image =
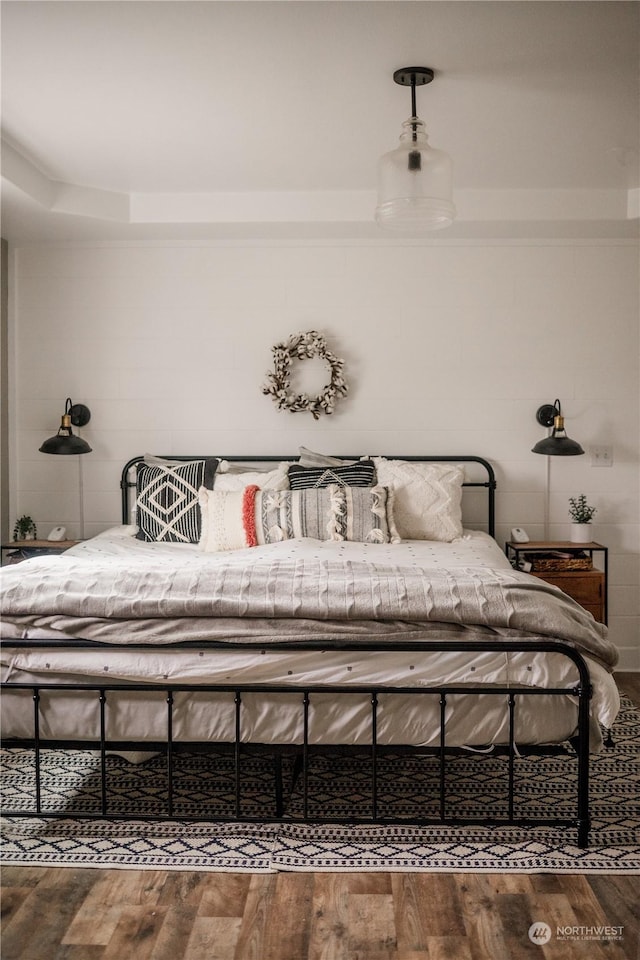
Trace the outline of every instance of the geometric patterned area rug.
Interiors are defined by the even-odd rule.
[[[99,756],[89,751],[42,751],[42,810],[58,812],[58,819],[3,817],[0,854],[3,864],[242,872],[302,871],[640,873],[640,715],[625,697],[613,731],[614,747],[590,758],[591,835],[588,849],[578,848],[574,827],[475,825],[347,824],[370,804],[369,767],[362,759],[314,757],[309,769],[310,795],[307,816],[344,822],[300,823],[303,800],[290,764],[285,766],[285,819],[268,823],[274,792],[273,766],[266,757],[243,757],[243,814],[257,817],[255,824],[232,821],[234,768],[230,758],[203,754],[177,755],[174,772],[174,818],[143,822],[140,815],[162,816],[166,773],[164,757],[133,765],[118,755],[107,757],[110,819],[90,820],[76,814],[100,809]],[[568,746],[565,754],[549,757],[534,755],[516,760],[516,810],[525,816],[571,816],[575,806],[575,758]],[[447,759],[447,805],[474,819],[505,806],[504,757],[464,755]],[[380,805],[398,820],[420,805],[426,816],[437,811],[439,801],[434,784],[440,774],[436,759],[408,756],[380,762],[378,773]],[[4,810],[22,809],[33,800],[33,756],[31,751],[5,750],[1,760],[2,801]]]

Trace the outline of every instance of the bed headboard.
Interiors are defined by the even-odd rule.
[[[474,523],[466,522],[466,526],[483,528],[495,538],[495,498],[496,482],[494,469],[487,460],[476,456],[425,456],[392,454],[388,458],[418,462],[451,462],[459,464],[465,468],[465,480],[462,487],[470,491],[484,492],[480,511],[474,514]],[[145,459],[144,455],[139,455],[130,459],[123,468],[120,483],[122,498],[122,524],[130,523],[130,513],[136,488],[135,469],[136,465]],[[224,456],[216,454],[217,459],[248,465],[254,465],[285,462],[298,463],[298,456],[250,456],[234,455]],[[162,455],[162,459],[181,461],[204,459],[213,455],[172,455]],[[360,460],[362,455],[339,454],[340,459],[351,460]],[[465,499],[463,490],[463,517]]]

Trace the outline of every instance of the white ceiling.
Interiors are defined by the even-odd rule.
[[[423,64],[436,70],[434,83],[417,91],[418,110],[433,143],[453,156],[458,221],[440,236],[637,236],[640,201],[640,2],[525,0],[321,0],[200,0],[93,1],[2,0],[3,235],[15,243],[37,238],[317,236],[376,237],[382,233],[373,223],[377,158],[396,145],[402,121],[410,115],[410,92],[392,81],[395,68]]]

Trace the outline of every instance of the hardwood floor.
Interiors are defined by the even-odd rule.
[[[536,957],[563,960],[640,960],[639,877],[624,875],[480,874],[422,874],[400,873],[342,874],[322,873],[238,874],[156,871],[6,867],[2,873],[2,960],[283,960],[516,960]],[[555,936],[557,927],[623,927],[621,940],[596,932],[590,941],[584,930],[571,931],[564,941]],[[640,674],[618,675],[619,687],[640,707]],[[530,925],[547,923],[555,933],[545,945],[535,945],[528,936]]]

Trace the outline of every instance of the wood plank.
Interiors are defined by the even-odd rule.
[[[313,873],[280,873],[276,881],[275,896],[270,908],[268,925],[265,933],[262,960],[281,960],[282,956],[306,956],[308,952],[313,894]]]
[[[349,893],[361,895],[369,894],[374,895],[391,895],[391,874],[385,871],[383,872],[349,873],[342,875],[347,878]]]
[[[348,910],[349,888],[348,883],[354,877],[346,874],[321,873],[314,876],[313,895],[311,910],[311,921],[309,931],[309,944],[307,960],[347,960],[349,953],[347,934],[349,923]]]
[[[264,960],[262,951],[267,935],[267,929],[270,918],[270,908],[275,896],[276,888],[276,875],[265,875],[260,874],[251,876],[250,884],[246,900],[236,951],[237,955],[244,960]],[[283,955],[279,960],[285,960]]]
[[[502,919],[497,909],[496,898],[492,896],[490,882],[487,877],[481,874],[457,874],[455,878],[466,934],[469,941],[472,960],[513,960],[512,955],[505,941]]]
[[[177,955],[184,960],[228,960],[236,955],[236,949],[242,921],[240,917],[224,917],[196,916],[184,952]]]
[[[417,877],[400,873],[392,876],[392,890],[398,954],[407,954],[423,952],[427,949],[427,941],[429,934],[428,927],[425,923],[423,917],[425,908],[422,899],[422,892],[417,882]]]
[[[530,895],[532,888],[532,875],[528,874],[484,874],[488,889],[492,891],[493,895],[506,894],[523,894]]]
[[[64,935],[62,944],[108,945],[114,936],[121,918],[123,908],[127,905],[139,907],[144,906],[152,910],[158,905],[165,883],[164,874],[160,871],[139,871],[135,870],[105,871],[96,870],[96,879]]]
[[[95,869],[95,889],[91,891],[91,898],[96,904],[121,906],[127,904],[134,906],[153,906],[159,904],[167,879],[166,871],[129,869],[119,870],[107,870]]]
[[[239,874],[211,873],[199,875],[203,878],[199,890],[200,894],[198,912],[198,916],[225,917],[243,917],[251,880],[251,874]]]
[[[616,926],[623,925],[623,939],[619,945],[621,953],[628,960],[637,960],[640,955],[640,898],[638,894],[639,880],[637,876],[618,875],[604,876],[593,875],[585,878],[598,902],[602,911],[606,924]]]
[[[102,960],[104,948],[99,946],[93,946],[61,945],[57,944],[52,946],[47,956],[49,960]],[[3,951],[2,956],[3,960],[22,960],[31,960],[31,953],[20,953],[19,955],[7,954]]]
[[[534,919],[548,923],[552,932],[550,942],[544,946],[545,955],[558,956],[558,951],[562,951],[561,956],[571,960],[622,960],[616,950],[604,949],[598,941],[571,938],[567,939],[558,938],[557,934],[558,928],[577,927],[579,924],[569,897],[564,892],[559,894],[543,894],[538,905],[539,913]]]
[[[52,960],[52,943],[61,944],[67,928],[95,880],[96,870],[69,869],[65,885],[57,884],[57,871],[45,870],[41,882],[36,885],[15,912],[10,921],[3,925],[2,953],[3,959],[27,957],[31,960]],[[44,925],[42,917],[47,917],[49,922]]]
[[[558,921],[558,926],[607,927],[623,927],[622,940],[613,939],[609,942],[604,938],[588,942],[594,945],[594,956],[598,956],[596,949],[600,950],[603,956],[622,959],[637,960],[640,953],[639,918],[640,912],[637,877],[624,875],[598,876],[587,877],[576,875],[569,875],[561,877],[562,895],[570,906]]]
[[[150,960],[155,943],[164,921],[167,908],[162,908],[145,905],[134,906],[126,904],[121,910],[115,930],[108,944],[104,948],[103,956],[105,960],[121,960],[125,957],[135,956],[136,960]]]
[[[62,937],[61,943],[65,945],[107,946],[114,935],[120,919],[122,907],[114,905],[107,905],[100,907],[96,903],[95,898],[90,894],[81,906]]]
[[[50,868],[39,866],[13,866],[9,865],[2,868],[2,888],[15,886],[24,887],[35,887],[44,880],[46,874]]]
[[[162,906],[171,906],[180,905],[186,908],[188,906],[197,910],[200,906],[201,900],[210,875],[206,873],[185,871],[172,871],[167,874],[165,872],[157,903]]]
[[[197,918],[197,908],[189,903],[177,903],[172,906],[164,906],[159,908],[164,914],[164,918],[158,930],[148,960],[175,960],[183,957],[185,946],[189,940],[193,926]]]
[[[3,926],[9,923],[12,918],[32,892],[33,887],[29,886],[17,886],[19,885],[7,886],[3,885],[0,889],[0,918]]]
[[[433,938],[448,938],[452,940],[466,936],[461,907],[453,875],[445,874],[397,874],[392,879],[392,886],[397,943],[399,951],[419,951],[427,949],[429,941]],[[446,943],[437,947],[440,952],[448,947]]]
[[[348,921],[348,956],[368,958],[392,956],[395,952],[397,943],[392,893],[372,894],[352,893],[350,890],[347,909]]]
[[[564,888],[565,876],[552,874],[540,873],[542,874],[530,874],[530,883],[533,890],[537,893],[561,893]]]
[[[510,955],[525,958],[539,956],[539,947],[533,943],[529,936],[529,930],[532,924],[537,918],[532,914],[530,893],[526,892],[510,893],[505,892],[498,895],[496,899],[496,907],[500,917],[505,945]]]
[[[441,937],[429,937],[427,940],[428,955],[429,960],[473,960],[473,955],[471,949],[471,943],[467,937],[451,937],[443,936]]]
[[[56,948],[54,952],[50,952],[48,960],[102,960],[104,953],[104,948],[100,946],[76,945],[61,945]]]

